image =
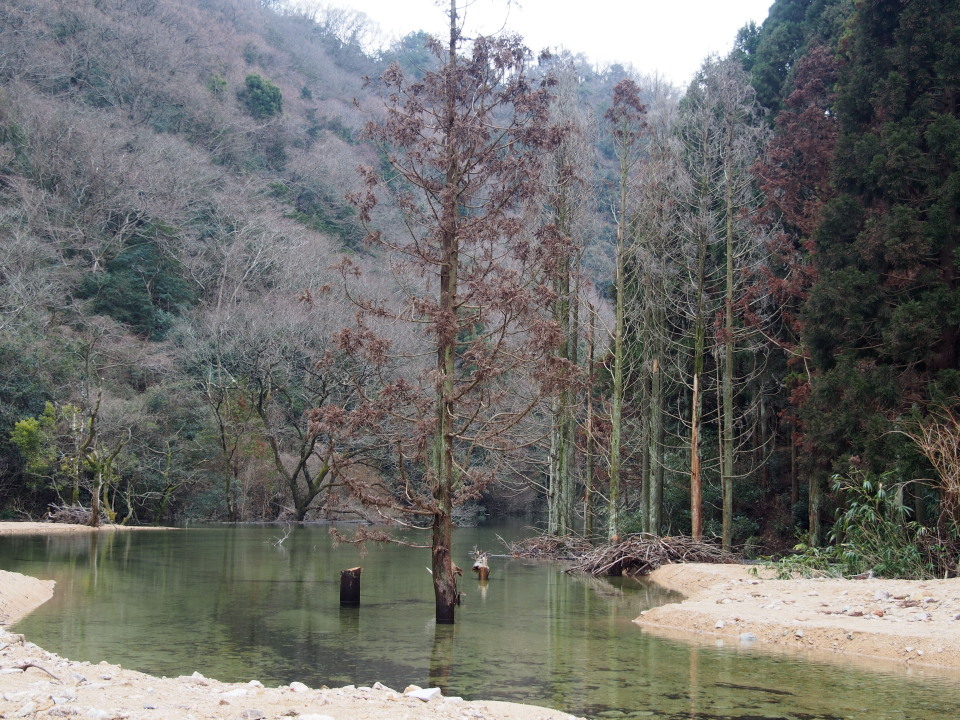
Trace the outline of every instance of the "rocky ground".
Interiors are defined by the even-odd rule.
[[[572,716],[545,708],[501,702],[466,702],[458,698],[440,696],[439,690],[410,687],[400,692],[381,686],[312,689],[298,682],[276,688],[266,688],[254,679],[245,684],[227,684],[195,674],[176,678],[158,678],[105,663],[74,662],[45,651],[18,635],[0,630],[0,718],[89,718],[93,720],[251,720],[291,718],[302,720],[361,720],[379,718],[395,720],[569,720]]]
[[[665,566],[652,573],[651,580],[687,595],[686,601],[645,611],[637,621],[645,631],[689,638],[694,636],[738,644],[764,646],[816,655],[818,659],[840,659],[865,665],[880,663],[904,666],[936,668],[949,673],[960,673],[960,579],[917,581],[872,579],[856,580],[833,579],[773,580],[771,571],[748,566],[688,564]]]

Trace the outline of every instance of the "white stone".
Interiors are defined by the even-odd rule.
[[[248,686],[256,688],[264,688],[264,685],[258,680],[252,680],[247,683]]]
[[[419,689],[405,694],[409,697],[415,698],[427,702],[442,697],[442,693],[441,688],[433,688]]]
[[[303,683],[296,681],[290,683],[289,687],[292,692],[299,693],[307,692],[311,689]]]
[[[798,638],[803,638],[804,636],[804,632],[803,630],[798,628],[794,633],[794,636]]]
[[[248,693],[247,689],[243,688],[239,688],[231,690],[221,693],[221,697],[239,697],[246,696]]]
[[[748,632],[746,633],[742,633],[739,637],[740,643],[746,645],[750,645],[756,643],[758,639],[756,635],[752,633]]]
[[[715,625],[715,629],[722,629],[725,625],[724,621],[720,620],[719,619]]]
[[[30,702],[23,706],[18,710],[14,713],[13,717],[23,717],[32,716],[36,714],[36,703]]]

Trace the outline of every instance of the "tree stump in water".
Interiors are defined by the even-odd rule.
[[[357,567],[341,571],[340,594],[340,606],[356,607],[360,605],[360,579],[362,567]]]
[[[488,581],[489,577],[489,573],[488,558],[486,554],[479,554],[477,557],[472,567],[473,572],[477,573],[478,579],[482,582]]]

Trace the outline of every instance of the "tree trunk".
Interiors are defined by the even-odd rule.
[[[459,260],[459,208],[455,189],[458,178],[457,149],[454,134],[456,119],[456,75],[458,35],[456,1],[451,0],[449,13],[450,25],[448,60],[450,66],[447,82],[444,128],[447,153],[446,180],[447,191],[443,204],[441,223],[441,255],[439,313],[446,322],[438,334],[437,349],[438,379],[436,397],[437,416],[433,458],[433,490],[435,506],[432,529],[432,572],[436,603],[436,623],[454,623],[457,592],[451,554],[452,534],[452,497],[455,480],[454,449],[454,391],[456,340],[456,324]]]
[[[586,459],[584,473],[584,535],[588,541],[592,541],[594,533],[593,491],[594,465],[596,449],[594,438],[594,412],[592,387],[595,377],[595,351],[594,340],[596,313],[591,305],[590,312],[587,343],[588,349],[587,370],[588,374],[586,436]]]
[[[650,468],[649,475],[650,479],[649,506],[649,532],[659,534],[662,530],[662,506],[664,475],[664,441],[663,402],[662,374],[658,359],[654,358],[651,370],[651,390],[649,419],[650,429]]]
[[[609,498],[607,538],[612,541],[619,537],[621,520],[621,507],[620,493],[622,414],[624,387],[624,341],[623,337],[624,319],[624,303],[625,283],[624,279],[625,221],[621,219],[620,226],[617,230],[618,237],[617,246],[615,327],[613,342],[613,385],[611,401],[611,424]]]
[[[691,534],[693,539],[697,541],[702,540],[702,483],[699,452],[700,399],[699,388],[699,375],[695,372],[693,378],[691,421],[691,458],[690,462],[691,474]]]
[[[734,291],[734,264],[733,191],[729,156],[733,153],[733,130],[731,125],[728,132],[727,156],[724,171],[725,178],[726,244],[726,280],[724,318],[724,365],[722,379],[723,424],[722,431],[722,494],[723,498],[722,523],[722,544],[724,551],[732,548],[733,529],[734,440],[734,394],[733,390],[734,362],[734,317],[733,313]]]

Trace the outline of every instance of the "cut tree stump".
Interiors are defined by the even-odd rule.
[[[488,557],[485,553],[477,555],[476,559],[472,567],[473,572],[477,573],[479,581],[488,581],[490,569],[488,563]]]
[[[340,594],[340,606],[357,607],[360,605],[360,579],[362,567],[357,567],[341,571]]]

